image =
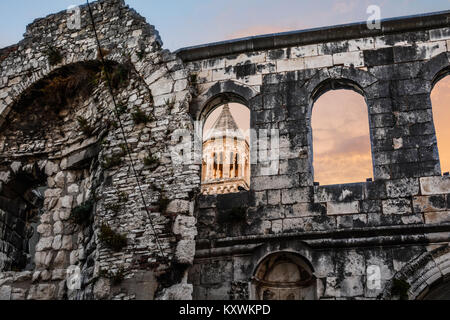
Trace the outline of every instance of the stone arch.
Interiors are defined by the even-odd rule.
[[[260,94],[251,87],[232,80],[216,82],[213,86],[193,100],[190,107],[190,113],[194,120],[199,121],[204,121],[217,106],[227,103],[234,102],[242,104],[250,108],[251,100]]]
[[[384,299],[389,299],[396,298],[392,293],[394,285],[394,279],[401,281],[406,284],[409,288],[406,292],[410,300],[419,300],[423,299],[438,285],[447,283],[450,279],[450,246],[446,244],[432,251],[423,253],[404,267],[394,276],[392,280],[387,282],[381,297]]]
[[[250,120],[249,124],[251,127],[252,119],[251,105],[253,100],[258,94],[255,90],[238,82],[229,80],[231,81],[218,82],[191,103],[190,114],[196,121],[196,154],[202,155],[197,162],[207,166],[206,175],[202,175],[202,192],[209,193],[224,193],[233,192],[237,193],[241,189],[248,189],[251,182],[250,167],[251,144],[240,133],[233,138],[233,134],[230,130],[230,136],[223,140],[216,137],[207,141],[203,141],[204,135],[204,128],[207,120],[218,107],[233,103],[237,103],[248,109],[250,114]],[[239,164],[231,160],[236,152],[242,155],[237,159],[243,159]],[[231,109],[227,107],[228,112],[224,110],[221,114],[229,119]],[[216,158],[219,160],[217,172],[224,173],[217,176],[214,172],[216,172]],[[228,150],[226,154],[220,152],[216,155],[216,150]],[[232,155],[228,152],[232,149]],[[204,161],[204,156],[208,158]],[[220,188],[216,188],[217,184]]]
[[[441,149],[439,149],[438,140],[438,136],[443,124],[436,120],[436,106],[433,106],[432,97],[433,90],[439,81],[448,76],[450,76],[450,52],[444,52],[426,62],[422,67],[419,73],[419,77],[425,82],[425,88],[427,89],[426,96],[424,98],[424,105],[427,105],[432,111],[433,117],[432,126],[433,130],[432,131],[435,137],[435,145],[432,151],[436,159],[439,159],[438,164],[436,167],[436,175],[442,174],[443,169],[442,156],[446,153],[440,144]]]
[[[100,60],[97,60],[97,50],[93,50],[89,52],[77,54],[72,54],[63,57],[61,62],[56,65],[52,66],[46,63],[40,67],[37,71],[29,71],[25,76],[19,76],[20,78],[17,83],[8,88],[8,100],[0,100],[0,125],[2,125],[12,108],[21,98],[27,90],[46,78],[51,77],[56,72],[61,69],[79,64],[88,63],[92,63]],[[107,56],[107,61],[114,63],[120,64],[126,61],[123,55],[118,52],[112,53]]]
[[[250,298],[256,300],[264,298],[264,288],[270,290],[271,285],[277,293],[278,298],[286,300],[291,298],[295,300],[309,299],[317,299],[317,280],[315,276],[315,269],[310,261],[313,261],[312,252],[308,246],[300,242],[287,240],[267,243],[257,248],[253,255],[250,265],[253,271],[250,287]],[[282,276],[280,273],[286,273]],[[289,270],[293,272],[285,272]],[[266,295],[266,298],[271,298]]]
[[[312,175],[314,172],[313,164],[314,160],[314,148],[313,144],[312,119],[313,108],[315,103],[321,96],[330,91],[344,89],[353,91],[359,94],[364,98],[367,108],[368,115],[371,114],[369,99],[373,98],[379,83],[378,79],[368,72],[350,67],[335,67],[328,69],[323,69],[317,72],[316,75],[305,84],[307,92],[308,98],[307,110],[306,114],[308,129],[307,135],[309,150],[309,161]],[[369,124],[369,134],[371,147],[372,167],[375,175],[375,171],[373,143],[373,135],[370,115],[367,120]]]
[[[437,82],[450,73],[450,52],[444,52],[431,59],[423,65],[419,73],[419,77],[426,81],[430,82],[429,89],[430,93]]]

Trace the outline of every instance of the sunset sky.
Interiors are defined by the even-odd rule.
[[[367,20],[368,16],[366,10],[369,5],[378,5],[381,9],[382,18],[441,11],[450,9],[450,0],[299,0],[229,0],[225,1],[207,0],[191,0],[187,1],[173,0],[126,0],[127,4],[134,8],[159,30],[164,43],[164,47],[173,51],[182,47],[255,35],[333,25]],[[347,91],[332,91],[321,97],[315,105],[312,123],[314,131],[315,180],[323,185],[328,184],[354,182],[362,182],[373,175],[370,149],[367,108],[363,98],[358,94]],[[0,1],[0,47],[11,45],[21,40],[27,24],[38,18],[67,8],[71,5],[85,4],[85,0],[16,0],[14,1]],[[450,171],[450,76],[436,85],[432,95],[433,107],[443,172]],[[248,112],[237,111],[237,106],[232,106],[231,111],[244,132],[248,128],[249,118]],[[221,110],[215,110],[207,127],[211,125]]]
[[[450,171],[450,76],[447,77],[438,82],[434,88],[431,96],[433,107],[433,114],[437,137],[441,163],[441,169],[443,173]]]
[[[312,121],[313,137],[315,181],[323,185],[328,185],[346,183],[363,182],[373,177],[372,160],[370,142],[368,111],[364,98],[359,94],[349,90],[333,90],[326,93],[317,100],[313,107]]]

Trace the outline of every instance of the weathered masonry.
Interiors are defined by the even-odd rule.
[[[91,4],[102,48],[97,47],[87,7],[81,7],[80,28],[69,28],[70,13],[62,12],[34,21],[19,44],[0,50],[0,299],[422,299],[449,298],[450,250],[450,177],[442,175],[429,95],[435,83],[450,73],[450,11],[383,21],[381,30],[368,30],[365,23],[263,36],[182,49],[173,54],[163,49],[157,30],[120,0],[103,0]],[[265,162],[251,164],[250,191],[218,195],[201,195],[201,161],[175,162],[182,143],[179,128],[198,140],[193,121],[203,121],[216,107],[236,101],[250,108],[252,130],[279,130],[279,171],[268,176]],[[346,185],[322,186],[313,183],[311,115],[313,104],[326,91],[341,88],[351,89],[365,96],[368,110],[375,181]],[[119,105],[115,111],[105,80],[105,70],[112,76],[113,93]],[[106,56],[107,66],[99,61],[100,51]],[[259,146],[250,143],[251,154]]]

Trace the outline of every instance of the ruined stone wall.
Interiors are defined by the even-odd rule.
[[[179,137],[171,139],[175,129],[185,128],[193,131],[188,111],[190,97],[188,76],[181,61],[163,49],[157,31],[135,12],[124,5],[123,1],[96,1],[92,6],[103,54],[108,62],[123,129],[148,209],[148,215],[127,153],[120,123],[115,116],[113,102],[107,86],[105,72],[99,60],[99,54],[87,8],[81,7],[81,28],[70,28],[68,22],[72,13],[63,12],[37,20],[27,28],[24,40],[10,50],[2,50],[0,88],[2,126],[0,139],[1,155],[1,264],[0,283],[2,299],[120,299],[189,298],[192,287],[186,284],[185,269],[192,262],[195,250],[192,194],[200,185],[199,166],[173,165],[171,155]],[[106,224],[118,238],[125,234],[127,245],[117,250],[105,239],[102,229]],[[23,254],[23,229],[34,227],[35,248]],[[71,288],[66,280],[73,270],[81,272],[81,288]],[[74,211],[83,208],[91,213],[82,223],[73,222]],[[43,193],[33,206],[23,194],[35,194],[32,189],[39,187]],[[16,262],[18,253],[27,256],[32,265],[20,269]],[[33,210],[35,221],[33,226],[27,214]]]
[[[405,269],[418,257],[439,247],[448,245],[450,219],[448,197],[450,190],[449,177],[442,177],[432,114],[430,94],[435,82],[448,73],[450,64],[450,31],[448,27],[426,28],[424,23],[410,25],[410,31],[382,31],[369,37],[314,43],[314,37],[307,32],[298,35],[258,38],[183,50],[179,52],[193,74],[197,75],[197,94],[191,106],[191,113],[197,120],[217,104],[228,101],[243,102],[251,110],[251,127],[255,129],[277,129],[280,136],[279,150],[280,164],[278,172],[267,175],[266,165],[252,159],[251,191],[233,195],[204,196],[199,199],[196,213],[198,221],[197,256],[191,275],[195,299],[229,299],[255,298],[252,288],[255,273],[263,257],[280,251],[296,252],[310,262],[317,278],[317,299],[362,299],[387,298],[393,284],[393,278],[405,278],[411,286],[409,293],[410,298],[416,298],[436,280],[441,279],[450,271],[447,250],[439,251],[441,256],[405,275]],[[351,185],[321,186],[314,183],[311,120],[312,105],[320,95],[331,89],[352,89],[364,96],[368,109],[375,180]],[[367,267],[372,265],[381,267],[382,288],[369,291]],[[293,38],[308,44],[284,47],[282,41]],[[247,214],[236,217],[232,213],[243,209]],[[419,281],[410,274],[419,272],[423,278]],[[322,31],[322,35],[335,35],[331,29]],[[440,264],[444,266],[438,271],[426,272]],[[252,44],[270,49],[251,50]],[[340,37],[345,38],[347,32],[343,27]],[[233,50],[243,53],[226,54]],[[259,146],[252,142],[253,150]]]

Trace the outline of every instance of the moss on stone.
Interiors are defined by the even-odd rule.
[[[48,46],[48,48],[45,53],[47,57],[49,64],[52,66],[59,64],[63,59],[63,58],[59,50],[56,48],[52,46]]]
[[[86,225],[90,220],[93,208],[94,208],[95,203],[93,199],[91,199],[76,207],[72,209],[70,216],[70,220],[74,223],[78,224],[79,225]]]
[[[127,246],[127,240],[126,236],[118,233],[112,230],[110,226],[103,224],[100,228],[99,238],[102,243],[103,244],[110,249],[116,252],[120,252],[123,248]]]

